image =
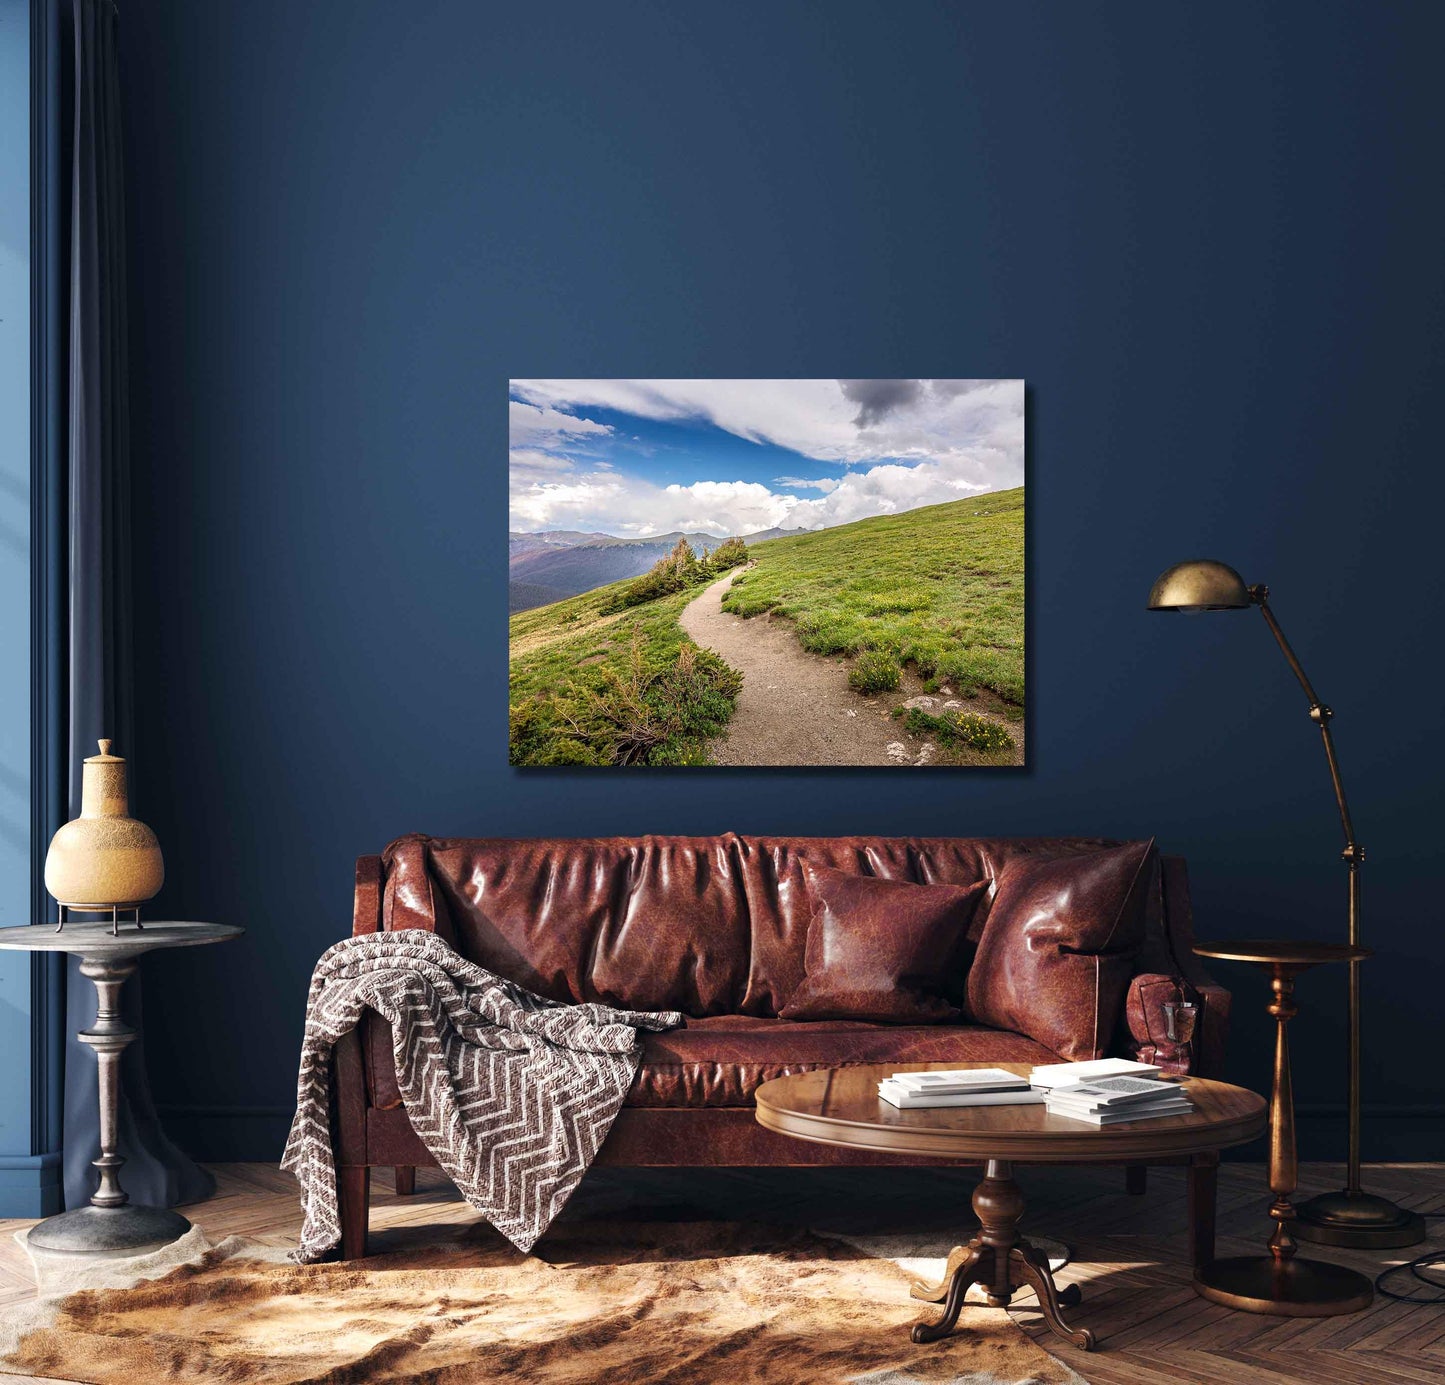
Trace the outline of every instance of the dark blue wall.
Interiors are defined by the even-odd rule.
[[[1150,580],[1176,558],[1216,554],[1265,581],[1336,722],[1367,865],[1369,1156],[1437,1154],[1445,1087],[1438,1055],[1442,973],[1439,861],[1440,416],[1445,310],[1443,8],[1400,4],[548,4],[130,0],[123,12],[133,284],[139,723],[136,799],[168,853],[167,913],[245,923],[242,945],[147,961],[154,1080],[182,1135],[209,1156],[272,1156],[285,1125],[310,962],[348,930],[352,859],[403,832],[549,834],[683,830],[1153,834],[1192,862],[1201,934],[1342,936],[1344,881],[1325,767],[1301,697],[1256,615],[1158,618],[1142,610]],[[1019,375],[1030,381],[1031,769],[1027,772],[516,773],[505,765],[505,383],[509,374],[734,376]],[[1343,977],[1320,973],[1304,983],[1296,1051],[1300,1102],[1340,1109]],[[1260,978],[1221,967],[1240,1000],[1233,1073],[1265,1084]],[[1337,1150],[1338,1120],[1318,1119],[1304,1154]]]

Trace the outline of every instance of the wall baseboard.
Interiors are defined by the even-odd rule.
[[[40,1218],[59,1213],[63,1208],[60,1153],[56,1151],[37,1155],[0,1155],[0,1216],[8,1218]]]

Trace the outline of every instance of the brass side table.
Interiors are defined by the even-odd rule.
[[[120,1093],[120,1057],[138,1032],[122,1020],[117,1003],[122,985],[137,969],[137,958],[148,951],[222,942],[243,934],[243,928],[223,924],[181,921],[147,922],[143,929],[123,926],[113,932],[113,920],[101,922],[66,922],[61,932],[47,925],[0,928],[0,948],[38,952],[65,952],[81,957],[80,972],[94,982],[98,993],[98,1011],[94,1025],[77,1036],[95,1051],[98,1064],[100,1157],[93,1161],[100,1172],[100,1183],[88,1206],[73,1209],[40,1222],[29,1232],[28,1243],[42,1250],[90,1256],[132,1254],[171,1243],[191,1228],[188,1219],[169,1209],[132,1203],[119,1184],[119,1167],[126,1161],[117,1152],[117,1122]]]
[[[1269,1013],[1277,1022],[1269,1128],[1269,1185],[1274,1198],[1269,1214],[1276,1224],[1266,1254],[1215,1259],[1195,1269],[1194,1289],[1204,1298],[1242,1311],[1290,1317],[1323,1317],[1357,1312],[1371,1305],[1374,1286],[1362,1273],[1332,1263],[1298,1258],[1291,1226],[1297,1214],[1290,1198],[1297,1185],[1298,1167],[1294,1110],[1286,1025],[1298,1012],[1294,999],[1294,976],[1316,965],[1332,962],[1353,963],[1372,955],[1369,948],[1345,944],[1255,940],[1229,943],[1196,944],[1193,951],[1207,958],[1251,963],[1269,972],[1271,991]]]

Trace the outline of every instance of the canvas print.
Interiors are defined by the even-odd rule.
[[[652,380],[515,379],[510,382],[510,762],[519,766],[875,766],[896,769],[1025,764],[1025,388],[1018,379]]]

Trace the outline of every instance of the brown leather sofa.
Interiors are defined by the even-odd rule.
[[[644,1060],[626,1105],[601,1149],[599,1163],[626,1166],[909,1165],[928,1160],[837,1149],[779,1136],[754,1119],[752,1093],[767,1079],[812,1068],[876,1062],[1051,1062],[1058,1055],[1024,1035],[966,1022],[918,1025],[832,1020],[789,1022],[777,1016],[801,980],[810,909],[800,863],[921,884],[994,882],[1005,865],[1025,855],[1047,861],[1118,845],[1098,839],[772,838],[725,836],[574,839],[444,839],[410,835],[357,862],[353,934],[410,928],[433,929],[472,961],[562,1002],[597,1001],[639,1010],[678,1009],[689,1018],[684,1029],[645,1036]],[[1184,861],[1150,853],[1141,944],[1131,950],[1126,1003],[1108,1050],[1210,1077],[1221,1072],[1230,995],[1208,979],[1191,951],[1192,926]],[[415,1166],[435,1163],[410,1125],[398,1093],[389,1026],[371,1013],[337,1048],[334,1061],[338,1178],[342,1203],[344,1259],[366,1254],[370,1167],[393,1165],[401,1193],[413,1187]],[[1212,1257],[1215,1162],[1201,1158],[1190,1167],[1191,1236],[1196,1260]],[[1192,1035],[1181,1035],[1169,1012],[1183,1001],[1196,1006]],[[992,884],[968,931],[974,944],[985,923]],[[1144,1169],[1132,1168],[1128,1186],[1142,1191]]]

